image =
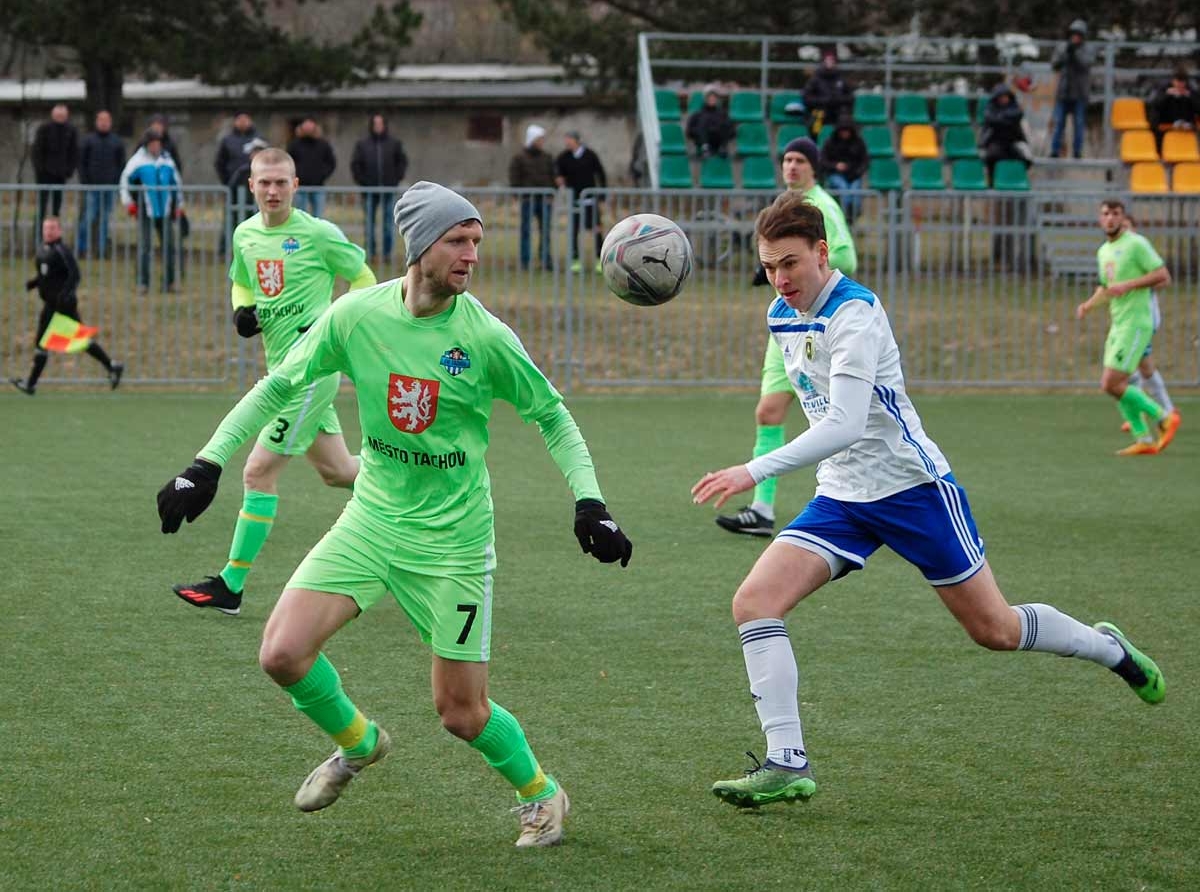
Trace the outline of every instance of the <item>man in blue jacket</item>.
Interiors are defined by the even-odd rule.
[[[175,221],[182,213],[181,180],[174,160],[163,148],[162,135],[148,130],[141,146],[128,161],[120,177],[120,194],[130,216],[135,216],[139,222],[138,275],[139,294],[149,290],[152,243],[150,232],[152,227],[157,231],[159,248],[163,261],[162,291],[171,292],[174,286],[177,240]],[[131,192],[132,184],[140,187],[136,200]]]

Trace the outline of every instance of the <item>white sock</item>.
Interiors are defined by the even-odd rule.
[[[1157,368],[1149,378],[1143,378],[1142,389],[1169,414],[1175,408],[1168,394],[1165,382]]]
[[[803,768],[807,764],[798,707],[798,669],[784,623],[778,619],[762,619],[745,622],[738,627],[751,692],[767,743],[766,759],[787,767]]]
[[[775,517],[773,506],[765,502],[755,501],[749,507],[767,520],[774,522]]]
[[[1111,669],[1117,665],[1125,655],[1123,648],[1111,637],[1103,634],[1046,604],[1024,604],[1012,606],[1021,622],[1021,637],[1020,650],[1032,650],[1051,653],[1066,657],[1076,657],[1092,661]]]

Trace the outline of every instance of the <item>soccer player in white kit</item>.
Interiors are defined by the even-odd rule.
[[[885,544],[919,569],[975,643],[993,650],[1034,650],[1091,660],[1115,671],[1148,704],[1162,701],[1166,686],[1159,668],[1109,622],[1090,627],[1041,602],[1009,606],[993,578],[965,495],[938,446],[927,436],[905,390],[898,349],[880,300],[868,288],[830,269],[822,213],[797,193],[785,193],[761,213],[755,226],[761,261],[778,295],[770,306],[766,322],[784,354],[787,371],[811,426],[792,442],[752,461],[705,474],[691,491],[697,505],[716,497],[715,507],[766,478],[818,463],[816,496],[765,550],[732,598],[753,700],[766,738],[766,759],[743,777],[715,783],[713,793],[739,808],[811,797],[817,789],[805,751],[797,700],[798,670],[783,619],[793,607],[827,582],[863,567],[869,555]]]

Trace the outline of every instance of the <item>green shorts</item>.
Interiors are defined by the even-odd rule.
[[[769,394],[785,392],[790,394],[794,393],[786,371],[782,351],[774,337],[770,337],[764,358],[760,395],[764,396]]]
[[[489,541],[474,554],[432,556],[416,550],[395,535],[381,535],[383,524],[374,527],[351,503],[331,528],[297,567],[286,587],[349,595],[363,612],[390,592],[436,655],[456,661],[483,662],[489,661],[493,578],[496,564],[494,542]]]
[[[262,431],[256,441],[264,448],[275,453],[288,456],[302,455],[306,453],[320,433],[340,434],[342,429],[333,404],[340,385],[340,375],[334,374],[315,381],[294,397]]]
[[[1103,363],[1104,367],[1129,374],[1136,370],[1150,344],[1154,330],[1149,326],[1123,325],[1111,327],[1105,340]]]

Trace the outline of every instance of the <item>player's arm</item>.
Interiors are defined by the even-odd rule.
[[[247,287],[235,281],[231,286],[231,303],[234,309],[234,324],[239,336],[246,338],[253,337],[261,332],[261,327],[257,316],[255,299],[252,291]]]
[[[487,357],[487,373],[496,396],[513,404],[524,421],[536,421],[551,456],[567,481],[576,500],[574,531],[582,550],[604,563],[620,561],[622,568],[628,564],[634,547],[608,512],[596,478],[591,455],[573,417],[563,404],[561,396],[530,358],[516,335],[505,326],[501,326],[497,340]]]
[[[857,269],[857,254],[850,231],[840,207],[834,203],[825,216],[827,242],[829,249],[828,265],[832,269],[837,270],[848,276],[853,276]]]
[[[337,317],[331,310],[323,314],[292,348],[275,371],[261,379],[224,418],[211,438],[197,454],[196,459],[190,466],[163,486],[156,496],[163,533],[176,533],[184,519],[191,523],[206,509],[215,496],[222,468],[241,445],[253,437],[295,396],[314,380],[344,369],[345,365]]]
[[[369,287],[377,283],[377,279],[367,263],[364,250],[359,246],[349,241],[339,228],[334,224],[324,221],[322,256],[328,269],[349,282],[351,291]]]

